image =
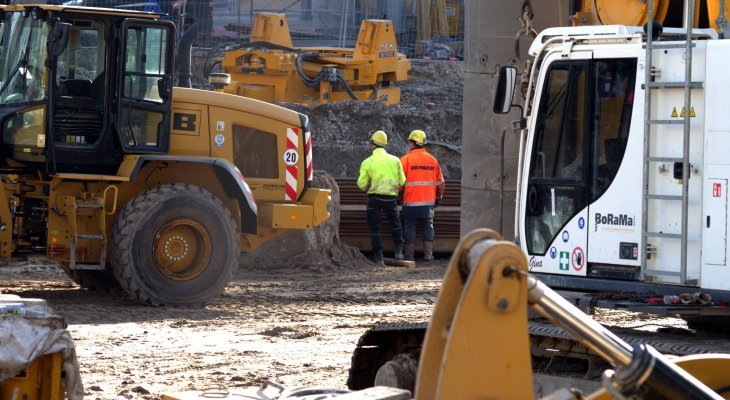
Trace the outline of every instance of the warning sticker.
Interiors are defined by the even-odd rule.
[[[681,112],[678,113],[676,107],[674,107],[672,111],[671,116],[673,118],[677,118],[679,117],[684,118],[686,114],[686,109],[684,106],[681,111]],[[690,118],[694,118],[696,117],[696,113],[694,107],[690,107]]]
[[[573,250],[571,258],[571,263],[573,267],[576,271],[580,271],[582,269],[585,262],[585,257],[582,248],[578,247],[577,247]]]
[[[713,185],[712,196],[716,198],[722,197],[722,185],[719,183],[713,183]]]

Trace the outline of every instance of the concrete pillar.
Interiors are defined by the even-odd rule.
[[[519,118],[519,111],[516,107],[509,115],[492,114],[492,105],[499,68],[506,65],[515,65],[521,72],[524,66],[515,55],[515,36],[522,26],[518,19],[522,1],[506,0],[465,0],[465,65],[463,106],[461,231],[462,235],[476,228],[484,227],[499,230],[499,196],[500,144],[502,131],[511,121]],[[503,222],[503,236],[508,239],[514,238],[515,191],[519,142],[517,133],[507,133],[505,152],[505,188]],[[532,1],[534,13],[533,26],[538,32],[546,27],[568,25],[569,0],[540,0]],[[523,37],[520,41],[521,61],[527,60],[527,51],[532,41],[530,37]],[[524,100],[518,89],[513,103],[523,104]]]

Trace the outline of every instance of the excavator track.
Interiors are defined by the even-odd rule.
[[[562,329],[542,320],[530,321],[529,328],[531,350],[533,357],[533,371],[546,375],[565,376],[597,381],[601,373],[610,366],[581,343],[573,339]],[[396,355],[408,353],[417,359],[420,355],[420,347],[427,329],[428,323],[400,323],[378,325],[367,331],[361,336],[353,355],[347,385],[352,390],[359,390],[373,386],[376,374],[380,366],[393,359]],[[690,330],[670,328],[653,331],[611,327],[611,331],[630,344],[648,344],[664,354],[678,356],[715,353],[730,353],[730,342],[727,336],[711,332],[697,332]]]

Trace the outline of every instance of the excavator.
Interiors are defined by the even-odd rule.
[[[727,40],[722,40],[722,18],[712,14],[712,2],[684,2],[683,17],[692,22],[681,28],[661,25],[659,20],[673,24],[662,9],[675,3],[658,1],[584,2],[573,5],[593,8],[591,12],[605,22],[617,3],[640,10],[644,16],[636,20],[609,20],[613,22],[637,22],[643,26],[604,25],[549,28],[537,35],[530,48],[528,68],[521,74],[512,66],[500,67],[493,112],[498,115],[518,108],[521,112],[514,129],[519,140],[515,222],[516,242],[528,256],[530,272],[553,289],[571,291],[572,299],[589,307],[620,307],[628,310],[682,316],[691,327],[727,327],[729,313],[726,305],[730,301],[727,202],[728,173],[723,142],[727,131],[725,61],[730,53]],[[353,357],[348,387],[356,389],[372,385],[379,369],[398,355],[411,355],[416,361],[427,326],[394,324],[372,328],[362,336]],[[514,106],[517,92],[525,95],[525,103]],[[546,336],[530,325],[536,341]],[[718,30],[711,28],[709,18],[719,19]],[[472,207],[461,211],[469,216],[476,212]],[[687,347],[698,346],[697,341],[687,340]]]

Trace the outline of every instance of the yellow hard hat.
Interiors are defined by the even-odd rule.
[[[413,141],[421,145],[427,144],[426,143],[426,133],[421,130],[414,130],[410,132],[408,139],[409,141]]]
[[[371,141],[375,144],[379,146],[386,146],[388,141],[387,136],[385,132],[381,130],[377,130],[379,131],[374,132],[371,137]]]

